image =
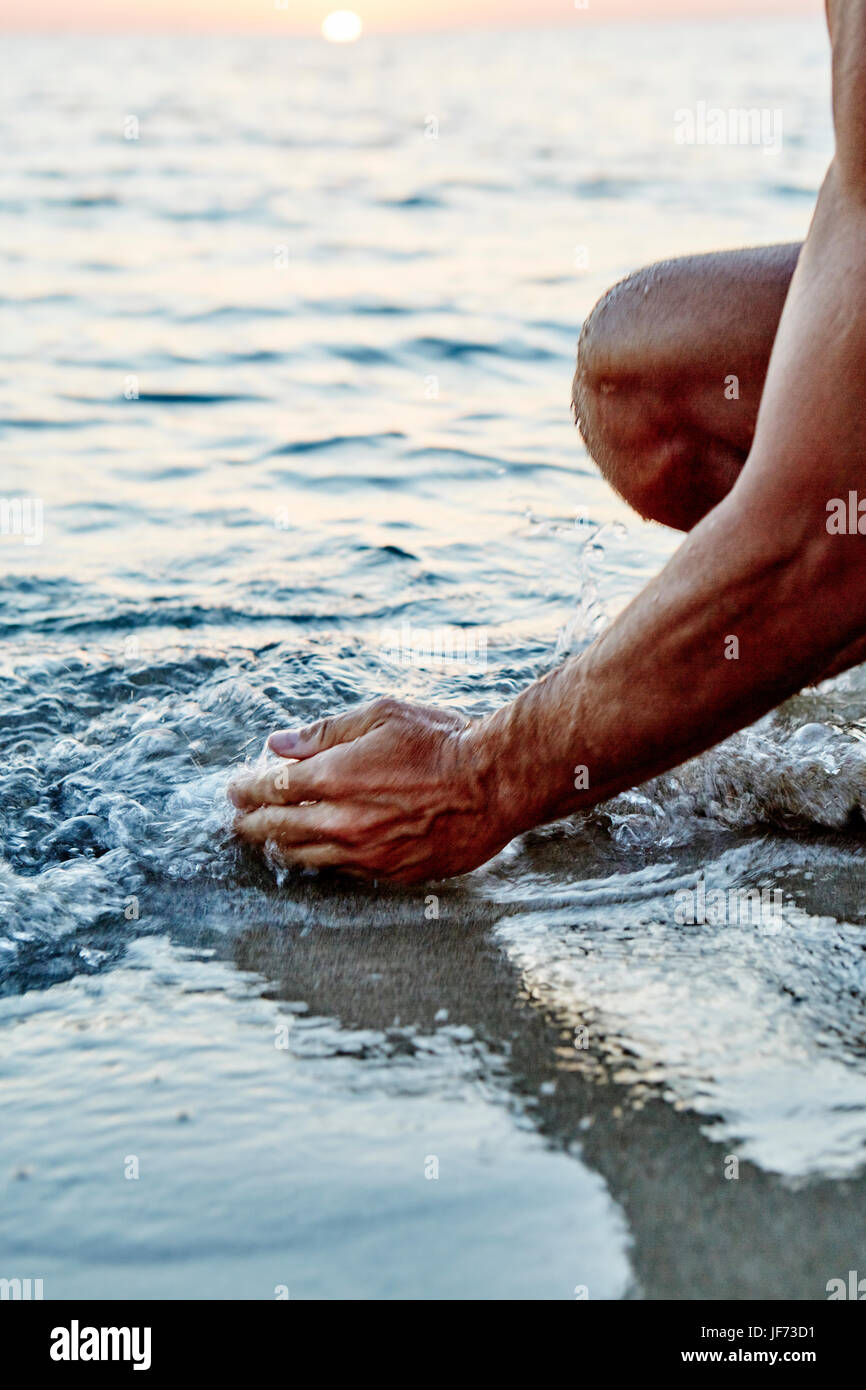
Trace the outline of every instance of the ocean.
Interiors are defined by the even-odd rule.
[[[680,537],[633,514],[602,481],[570,421],[570,386],[580,322],[607,286],[639,265],[677,254],[803,237],[832,147],[827,36],[811,21],[593,25],[579,12],[562,30],[373,38],[345,47],[292,38],[7,37],[3,95],[0,581],[0,1278],[42,1278],[45,1298],[825,1299],[826,1282],[862,1265],[866,1203],[866,904],[863,892],[866,682],[860,669],[803,695],[689,765],[580,816],[522,837],[485,868],[454,883],[408,890],[280,871],[233,841],[224,790],[233,768],[257,757],[268,732],[386,693],[483,714],[588,642],[676,549]],[[759,143],[682,141],[682,113],[746,107],[774,113]],[[774,904],[758,921],[718,908],[734,890]]]

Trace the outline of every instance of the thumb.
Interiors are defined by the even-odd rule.
[[[268,746],[276,755],[296,759],[304,759],[342,743],[347,743],[359,738],[395,715],[400,707],[399,702],[389,699],[380,699],[339,715],[324,718],[299,730],[288,730],[275,732],[268,738]]]

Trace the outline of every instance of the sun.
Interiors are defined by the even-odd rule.
[[[325,39],[332,42],[344,43],[353,42],[360,38],[363,28],[361,18],[355,13],[346,9],[329,14],[322,23],[322,33]]]

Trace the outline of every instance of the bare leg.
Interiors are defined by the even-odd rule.
[[[749,452],[773,342],[801,246],[797,243],[675,259],[644,268],[612,288],[593,309],[581,333],[573,392],[575,415],[588,449],[613,487],[642,515],[688,531],[730,490]]]
[[[798,243],[675,259],[640,270],[612,288],[597,304],[582,328],[573,391],[574,414],[590,452],[615,490],[643,516],[688,531],[730,491],[749,452],[771,352],[787,292],[801,249]],[[866,661],[866,638],[841,653],[823,679]],[[725,383],[732,375],[738,379],[736,395]]]

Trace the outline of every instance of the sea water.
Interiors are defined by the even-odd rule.
[[[386,693],[484,714],[590,640],[677,548],[677,535],[641,521],[604,485],[572,426],[568,405],[577,331],[594,300],[621,275],[660,256],[803,237],[831,149],[828,48],[819,22],[593,26],[579,13],[560,31],[368,38],[348,48],[286,38],[18,38],[5,41],[2,194],[2,684],[0,688],[0,1278],[42,1279],[45,1297],[821,1297],[863,1254],[866,1081],[862,807],[866,793],[866,683],[858,671],[817,689],[687,766],[573,820],[527,836],[463,881],[408,890],[277,871],[233,840],[224,792],[232,768],[259,757],[267,732]],[[782,112],[782,146],[683,144],[675,114],[699,105]],[[773,920],[677,920],[678,894],[772,893]]]

